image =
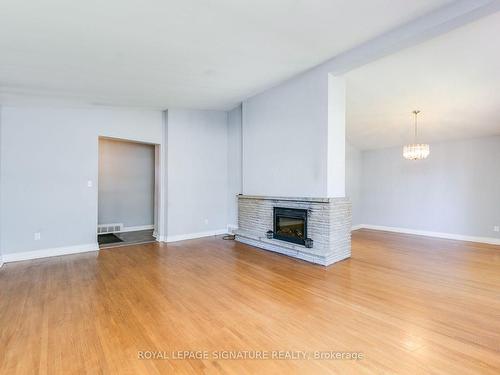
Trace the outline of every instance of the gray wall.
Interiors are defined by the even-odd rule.
[[[4,254],[78,245],[95,244],[97,221],[98,136],[128,139],[148,143],[162,143],[162,115],[160,111],[125,110],[90,108],[86,109],[23,107],[3,107],[1,114],[1,134],[0,157],[2,162],[1,177],[1,224],[0,233],[2,250]],[[41,232],[41,240],[34,240],[34,232]],[[89,180],[93,182],[93,187],[86,186]]]
[[[167,187],[161,196],[167,201],[159,215],[165,215],[166,240],[197,234],[225,230],[228,222],[228,128],[227,113],[222,111],[169,110],[164,116],[164,112],[119,109],[22,107],[2,107],[0,134],[0,202],[1,208],[0,247],[4,255],[72,246],[90,247],[95,244],[98,219],[98,140],[100,136],[161,145],[161,160],[165,163],[161,177]],[[41,240],[34,240],[34,232],[41,232]],[[92,187],[88,187],[88,181],[92,181]]]
[[[346,196],[350,199],[352,206],[352,225],[354,226],[362,224],[361,188],[362,164],[362,152],[358,149],[348,142],[346,142],[346,187]]]
[[[428,159],[420,161],[408,161],[402,158],[402,147],[362,152],[362,163],[361,193],[362,197],[362,220],[364,224],[395,227],[481,237],[500,238],[500,233],[493,231],[493,226],[500,224],[500,136],[493,137],[431,144],[431,153]]]
[[[242,193],[242,111],[241,105],[228,112],[228,194],[228,224],[232,226],[237,226],[238,220],[238,209],[237,194]]]
[[[327,173],[328,151],[328,75],[310,73],[295,78],[265,92],[246,100],[243,105],[243,193],[248,195],[310,197],[326,197],[328,178]]]
[[[328,74],[339,77],[351,70],[392,53],[417,44],[495,11],[488,3],[477,4],[473,1],[457,2],[434,13],[416,19],[336,56],[309,70],[246,100],[243,104],[243,194],[291,196],[329,196],[333,190],[335,195],[341,195],[341,189],[331,189],[331,184],[340,184],[337,179],[343,172],[333,173],[331,165],[342,168],[345,164],[340,162],[345,150],[335,149],[335,140],[327,140],[329,135],[327,110],[330,105],[328,98]],[[331,152],[342,151],[333,157]],[[328,179],[331,173],[334,181]]]
[[[155,151],[154,145],[101,138],[99,142],[99,170],[98,193],[98,224],[123,223],[125,227],[154,225]]]
[[[167,209],[168,217],[168,237],[180,236],[198,233],[223,230],[227,228],[228,176],[228,144],[227,113],[222,111],[180,110],[168,110],[168,205]]]
[[[1,150],[2,140],[1,142],[2,136],[2,114],[1,116],[2,111],[2,107],[0,105],[0,213],[2,212],[2,198],[1,200],[2,190],[1,188],[2,184],[2,155]],[[1,232],[2,225],[1,221],[2,219],[2,215],[0,214],[0,268],[3,264],[2,247],[2,242],[1,238],[2,234]]]

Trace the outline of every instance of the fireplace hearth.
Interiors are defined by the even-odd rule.
[[[280,240],[302,245],[306,245],[307,233],[307,210],[302,209],[274,207],[273,212],[273,238]]]

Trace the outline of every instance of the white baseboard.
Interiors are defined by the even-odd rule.
[[[3,260],[5,263],[12,262],[57,256],[95,251],[99,251],[99,245],[96,243],[90,243],[92,244],[87,244],[54,248],[44,249],[37,250],[24,252],[12,253],[3,254]]]
[[[361,229],[367,229],[400,233],[416,235],[439,238],[473,242],[491,244],[496,245],[500,245],[500,238],[480,237],[457,234],[438,232],[419,230],[405,228],[385,226],[373,225],[367,224],[355,225],[352,230]]]
[[[218,230],[208,231],[193,233],[178,235],[168,236],[161,242],[174,242],[186,240],[199,238],[212,236],[225,234],[227,233],[227,229],[220,229]]]
[[[351,230],[352,231],[357,230],[363,228],[363,225],[362,224],[358,224],[356,225],[352,225]]]
[[[144,226],[139,226],[123,227],[120,233],[127,232],[135,231],[148,230],[152,230],[154,229],[154,225],[142,225]]]

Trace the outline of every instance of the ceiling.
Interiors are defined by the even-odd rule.
[[[56,0],[2,0],[0,4],[0,102],[27,95],[44,98],[64,98],[93,104],[142,107],[160,109],[176,107],[207,109],[229,109],[242,100],[376,36],[446,4],[450,0],[272,0],[243,1],[239,0],[92,0],[78,1]],[[355,128],[364,128],[368,123],[359,112],[371,90],[365,90],[362,96],[355,100],[356,119],[362,120]],[[413,103],[399,102],[399,106],[391,105],[392,110],[404,113],[413,108]],[[353,79],[354,88],[360,87],[359,77],[371,75],[360,72]],[[404,88],[414,83],[411,77],[404,76]],[[423,111],[429,113],[431,108],[422,103]]]
[[[347,135],[350,142],[361,149],[370,149],[401,145],[410,141],[413,121],[412,109],[420,109],[419,122],[420,141],[429,143],[445,140],[485,136],[500,133],[500,51],[498,39],[500,32],[500,11],[424,43],[399,52],[349,72],[346,76],[347,82]]]

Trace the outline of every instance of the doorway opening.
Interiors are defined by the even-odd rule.
[[[157,195],[156,178],[157,152],[154,144],[150,144],[111,138],[99,137],[98,215],[97,237],[100,248],[104,248],[152,242],[156,242],[156,213]]]

